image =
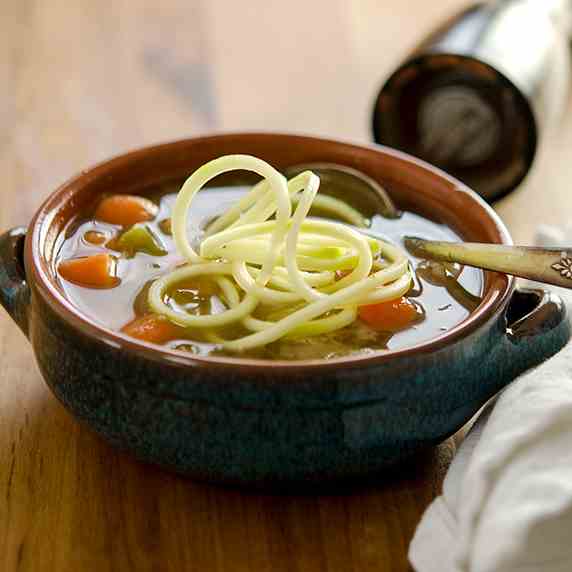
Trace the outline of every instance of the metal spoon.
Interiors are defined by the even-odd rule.
[[[477,243],[459,243],[427,240],[416,237],[404,237],[404,245],[410,253],[421,258],[438,261],[453,262],[486,270],[490,270],[572,289],[572,248],[548,248]],[[376,181],[357,170],[341,165],[329,163],[308,163],[287,168],[284,173],[288,178],[306,170],[312,170],[319,176],[328,193],[341,198],[347,198],[348,190],[352,193],[352,204],[369,217],[376,213],[388,218],[399,218],[400,212],[391,200],[388,194]],[[361,228],[353,227],[357,230],[372,237],[383,239],[381,235]]]
[[[439,261],[454,262],[483,269],[496,271],[544,283],[551,284],[567,288],[572,288],[572,249],[560,248],[549,248],[478,243],[458,243],[426,240],[416,237],[405,237],[404,242],[408,251],[418,257]]]
[[[347,166],[330,163],[317,162],[296,165],[283,169],[283,174],[289,179],[303,171],[310,170],[320,177],[320,187],[329,195],[346,200],[351,193],[351,204],[366,216],[370,217],[376,214],[380,214],[386,218],[394,219],[399,218],[401,213],[391,200],[388,194],[379,183],[362,172]]]

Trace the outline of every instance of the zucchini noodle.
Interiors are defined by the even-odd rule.
[[[239,352],[265,345],[282,338],[306,337],[329,333],[347,326],[356,320],[359,306],[393,300],[407,292],[411,284],[411,273],[408,261],[402,250],[391,244],[365,236],[357,230],[336,221],[308,218],[310,208],[315,207],[356,227],[364,227],[368,223],[360,213],[339,199],[318,195],[320,178],[309,170],[288,181],[268,163],[249,155],[229,155],[211,161],[194,172],[181,187],[172,212],[172,233],[177,250],[187,262],[154,282],[149,289],[148,299],[151,309],[183,327],[204,328],[205,336],[231,351]],[[208,226],[197,253],[192,247],[187,236],[187,219],[193,198],[205,184],[218,175],[233,170],[249,170],[263,177],[245,196]],[[217,285],[227,310],[217,314],[203,315],[187,312],[172,305],[169,292],[180,283],[199,276],[209,276]],[[238,324],[247,335],[230,340],[224,339],[224,328]],[[267,320],[254,315],[261,308],[266,310]],[[267,319],[272,315],[281,317],[274,320]]]

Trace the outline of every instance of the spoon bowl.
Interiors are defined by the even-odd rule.
[[[368,217],[379,214],[386,218],[394,219],[399,218],[401,214],[383,187],[374,179],[354,168],[334,163],[318,163],[305,163],[289,167],[283,170],[283,174],[289,179],[308,169],[319,176],[321,189],[327,194],[347,201],[349,195],[352,205]]]

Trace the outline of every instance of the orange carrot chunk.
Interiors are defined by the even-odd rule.
[[[107,240],[107,236],[103,233],[99,231],[91,230],[86,232],[83,236],[84,240],[88,243],[94,245],[104,245]]]
[[[172,235],[172,229],[171,220],[172,219],[168,218],[160,221],[158,226],[163,233],[170,236]]]
[[[174,324],[164,317],[156,314],[149,314],[135,319],[123,327],[121,331],[131,337],[147,342],[159,344],[163,344],[169,341],[180,338],[183,330],[181,327]]]
[[[142,197],[130,195],[113,195],[103,199],[99,204],[95,213],[95,218],[100,221],[123,226],[130,226],[137,223],[151,220],[158,214],[158,207],[151,201]]]
[[[380,331],[397,331],[407,327],[421,318],[422,314],[418,307],[406,297],[402,297],[394,300],[370,305],[363,305],[358,308],[358,315],[360,319],[373,329]]]
[[[58,266],[58,271],[61,277],[68,281],[85,287],[98,288],[112,288],[119,284],[120,280],[115,274],[116,266],[116,258],[108,253],[100,253],[94,255],[70,259],[60,262]]]

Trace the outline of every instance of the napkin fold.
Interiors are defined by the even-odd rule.
[[[542,364],[522,375],[486,406],[461,445],[444,480],[442,495],[434,500],[422,517],[409,548],[409,560],[416,572],[572,572],[572,343],[563,350]],[[544,227],[538,232],[537,243],[559,245],[572,242],[572,229],[561,230]],[[572,294],[559,288],[558,293],[563,296],[572,312]]]

